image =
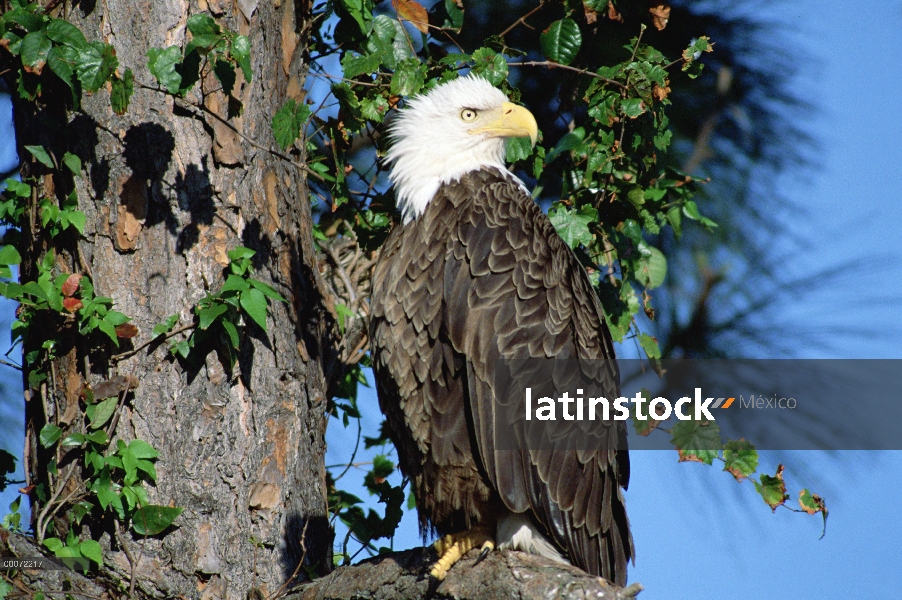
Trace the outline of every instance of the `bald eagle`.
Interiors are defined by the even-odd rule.
[[[628,483],[629,459],[623,445],[626,433],[622,422],[609,423],[611,442],[594,451],[520,452],[495,448],[492,431],[494,374],[497,361],[508,358],[549,358],[614,359],[612,343],[599,302],[583,267],[532,199],[524,185],[504,164],[506,137],[529,137],[534,144],[538,130],[534,116],[484,79],[472,75],[445,83],[410,101],[389,129],[393,143],[386,156],[403,224],[394,228],[384,245],[373,276],[370,330],[378,398],[398,453],[400,469],[412,482],[422,531],[434,530],[442,536],[436,543],[440,558],[430,573],[441,581],[454,563],[471,548],[509,548],[544,555],[624,586],[627,563],[635,554],[622,494]],[[605,382],[609,390],[620,391],[616,369]]]

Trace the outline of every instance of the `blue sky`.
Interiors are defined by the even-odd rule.
[[[739,485],[716,467],[677,463],[674,452],[633,452],[633,470],[627,500],[638,556],[629,578],[646,586],[642,598],[758,599],[764,597],[807,599],[841,597],[896,598],[902,589],[902,520],[896,508],[902,487],[902,452],[763,453],[761,470],[772,473],[780,461],[787,465],[786,480],[792,494],[806,485],[826,498],[830,513],[826,536],[821,540],[821,519],[781,510],[772,515],[748,482]],[[805,126],[820,142],[818,170],[785,174],[780,181],[781,191],[809,208],[808,218],[792,226],[809,245],[793,266],[801,272],[821,269],[859,258],[862,266],[836,278],[828,288],[805,296],[788,311],[798,331],[828,330],[835,323],[873,330],[869,335],[838,335],[829,346],[802,346],[799,356],[813,358],[902,358],[898,312],[902,291],[902,208],[898,182],[902,173],[902,68],[902,0],[887,0],[858,5],[829,0],[770,3],[771,16],[798,32],[793,40],[815,60],[801,67],[795,86],[817,109]],[[8,370],[0,373],[8,401],[0,410],[4,422],[21,414],[21,394],[13,389],[18,375]],[[330,443],[327,465],[346,459],[346,432],[334,421],[327,434]],[[419,545],[414,517],[408,513],[395,543],[397,549]],[[8,112],[0,103],[0,172],[7,169],[9,131]],[[365,414],[365,430],[374,432],[380,418],[372,408]],[[0,446],[18,452],[21,439],[0,438]],[[376,407],[374,393],[365,390],[360,397],[362,405]],[[9,322],[12,310],[0,311],[0,326]],[[0,514],[13,497],[0,495]],[[347,478],[363,477],[353,470]]]

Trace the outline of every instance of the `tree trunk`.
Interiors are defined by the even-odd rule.
[[[55,272],[89,275],[99,296],[109,296],[140,332],[117,348],[96,348],[67,323],[39,323],[26,339],[25,352],[56,336],[56,356],[48,380],[27,391],[26,469],[30,484],[43,484],[71,502],[42,502],[32,490],[33,519],[55,513],[51,534],[65,540],[70,503],[87,496],[82,465],[64,451],[42,449],[37,436],[46,422],[58,422],[66,434],[84,430],[84,387],[122,393],[113,439],[142,439],[158,450],[156,486],[148,486],[150,503],[186,508],[170,528],[157,536],[141,537],[92,512],[81,522],[81,532],[101,541],[107,566],[145,597],[245,598],[254,588],[269,596],[294,575],[307,576],[300,563],[324,573],[330,565],[331,532],[328,526],[323,458],[327,385],[324,371],[330,370],[332,315],[314,254],[302,154],[292,162],[266,149],[275,147],[269,120],[288,97],[302,102],[309,2],[199,0],[196,4],[174,0],[111,1],[100,3],[82,1],[66,16],[92,39],[113,44],[122,70],[129,66],[135,73],[135,92],[123,117],[111,113],[108,90],[84,98],[80,112],[60,106],[69,90],[45,90],[38,103],[17,102],[15,114],[19,147],[41,143],[59,157],[67,150],[82,158],[86,176],[75,179],[80,209],[88,216],[84,236],[72,237],[56,259]],[[129,355],[152,337],[153,326],[178,313],[180,326],[195,322],[194,306],[208,293],[222,287],[228,250],[240,245],[254,249],[255,278],[269,282],[289,303],[271,302],[267,331],[247,322],[233,369],[219,341],[197,351],[198,361],[171,358],[165,342],[155,342]],[[250,38],[253,81],[246,85],[239,74],[233,95],[244,105],[241,117],[227,119],[227,98],[209,71],[182,101],[162,91],[146,65],[148,48],[185,45],[187,17],[205,11],[224,27]],[[29,228],[32,250],[23,255],[22,281],[33,280],[47,245]],[[51,195],[65,183],[44,177],[44,195]],[[59,475],[47,474],[51,459],[59,459]]]

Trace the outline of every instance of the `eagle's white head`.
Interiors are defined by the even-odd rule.
[[[466,173],[488,167],[505,171],[505,137],[527,137],[535,144],[537,133],[537,122],[527,109],[509,102],[505,94],[480,77],[472,75],[439,85],[424,95],[411,99],[389,128],[393,143],[385,159],[392,167],[390,178],[395,189],[398,206],[406,223],[420,215],[441,185],[458,179]]]

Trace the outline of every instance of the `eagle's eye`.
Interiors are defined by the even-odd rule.
[[[472,122],[477,118],[478,114],[476,110],[467,108],[460,113],[460,117],[463,121],[468,122]]]

